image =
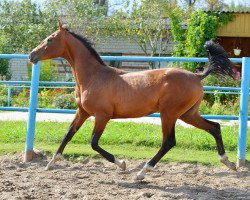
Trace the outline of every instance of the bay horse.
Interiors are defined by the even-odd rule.
[[[152,159],[147,162],[137,175],[138,180],[143,180],[147,172],[153,170],[158,161],[173,147],[176,145],[175,130],[175,125],[178,118],[185,122],[210,133],[215,138],[218,153],[220,157],[220,161],[232,170],[236,170],[235,164],[229,161],[225,152],[219,124],[205,119],[200,116],[198,109],[203,97],[203,89],[201,80],[212,73],[233,76],[232,64],[223,48],[216,44],[210,41],[205,44],[205,48],[208,53],[209,59],[209,67],[202,73],[194,73],[178,68],[169,68],[136,72],[127,72],[107,66],[103,61],[87,39],[82,36],[71,31],[64,27],[59,20],[59,29],[49,36],[44,40],[30,53],[29,57],[31,62],[35,63],[41,60],[49,59],[59,57],[66,59],[70,64],[76,83],[76,103],[78,107],[74,118],[58,149],[50,162],[46,165],[46,170],[51,169],[55,162],[60,159],[62,153],[65,147],[85,121],[90,115],[95,117],[94,127],[91,140],[91,147],[109,161],[119,166],[122,170],[126,169],[125,161],[117,159],[116,157],[99,146],[98,142],[109,120],[116,118],[136,118],[146,116],[155,112],[160,112],[160,116],[162,125],[162,144],[160,149]]]

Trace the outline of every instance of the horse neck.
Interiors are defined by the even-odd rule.
[[[77,85],[81,85],[83,87],[88,85],[88,84],[91,80],[94,74],[100,70],[105,66],[99,62],[79,40],[73,36],[69,34],[66,35],[68,35],[66,39],[66,48],[63,57],[69,62]]]

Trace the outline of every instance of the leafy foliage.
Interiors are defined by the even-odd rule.
[[[9,61],[6,59],[0,59],[0,76],[5,76],[7,81],[8,80],[11,78],[11,75],[9,67]]]
[[[37,5],[30,0],[15,1],[13,0],[4,0],[0,2],[0,36],[1,34],[0,43],[0,53],[6,53],[4,54],[13,53],[27,53],[31,51],[34,47],[50,33],[55,30],[57,18],[55,14],[46,9],[41,10]],[[6,75],[7,80],[11,78],[11,74],[9,68],[9,64],[8,60],[0,59],[0,75]]]
[[[119,11],[109,18],[108,26],[106,28],[107,35],[110,35],[116,37],[125,38],[131,42],[135,42],[146,55],[153,56],[160,56],[165,54],[167,49],[167,44],[170,38],[170,33],[167,27],[167,19],[169,11],[172,9],[170,1],[149,0],[142,0],[139,6],[135,1],[134,3],[131,12]],[[154,63],[150,63],[152,68],[158,68]]]
[[[71,94],[65,94],[61,95],[56,98],[55,97],[53,103],[55,108],[66,109],[76,109],[76,105],[74,96]]]
[[[57,88],[49,89],[45,88],[43,89],[39,89],[38,98],[38,107],[43,108],[48,108],[67,109],[76,109],[77,107],[75,101],[73,89],[65,89]],[[13,93],[11,97],[11,106],[16,107],[28,107],[29,103],[30,91],[31,90],[27,88],[23,88],[20,90],[16,89],[11,93]],[[2,104],[4,104],[7,99],[7,94],[2,96],[6,96],[5,100],[4,97],[0,103],[3,102]],[[0,95],[2,89],[2,92],[5,92],[4,88],[0,88]]]
[[[171,31],[173,40],[175,43],[173,51],[174,52],[173,54],[178,57],[185,55],[184,49],[185,51],[184,45],[186,38],[185,34],[186,32],[184,25],[186,17],[186,12],[183,10],[177,7],[170,13],[170,17],[171,21],[170,20],[171,27]]]
[[[7,101],[8,89],[6,85],[0,85],[0,106],[7,106]]]
[[[183,15],[178,14],[180,10],[174,10],[172,14],[172,19],[171,21],[173,38],[177,45],[174,49],[174,56],[201,57],[206,57],[207,55],[203,46],[206,41],[215,39],[218,28],[224,25],[230,21],[234,17],[230,14],[226,13],[221,13],[205,12],[201,10],[197,10],[190,15],[190,19],[187,22],[187,29],[183,30],[181,22],[183,21]],[[183,65],[187,70],[194,71],[202,63],[190,63]]]
[[[48,10],[41,10],[38,5],[34,3],[30,0],[15,1],[11,0],[12,1],[3,0],[0,4],[0,31],[1,35],[4,35],[5,47],[5,53],[14,53],[12,52],[21,53],[26,53],[30,51],[43,39],[50,33],[54,31],[56,27],[57,19],[56,15]]]
[[[6,78],[8,81],[11,77],[11,75],[9,67],[9,60],[5,59],[0,59],[0,76],[6,76]],[[1,27],[0,29],[0,33],[1,37],[0,38],[0,54],[4,54],[4,53],[8,52],[7,45],[7,39],[5,35],[1,35],[1,31]]]
[[[90,38],[91,39],[96,41],[99,37],[99,35],[102,35],[102,30],[105,25],[105,23],[107,12],[107,4],[102,5],[96,4],[91,0],[55,0],[53,1],[47,0],[47,4],[46,4],[51,12],[56,13],[56,14],[62,21],[68,25],[69,29],[73,30],[74,32],[78,32],[80,31],[85,36]]]
[[[200,3],[203,3],[203,6],[201,6],[207,10],[212,11],[220,11],[227,7],[227,5],[222,1],[224,0],[203,0],[205,1]]]

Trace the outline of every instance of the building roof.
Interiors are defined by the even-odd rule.
[[[232,11],[228,10],[225,10],[221,11],[206,11],[206,12],[221,13],[225,13],[240,14],[249,14],[250,12],[250,10],[244,11],[238,11],[230,10]]]

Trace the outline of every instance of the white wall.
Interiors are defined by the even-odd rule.
[[[28,74],[27,76],[28,72],[27,74],[27,68],[28,60],[24,59],[10,59],[10,70],[12,75],[11,80],[22,81],[23,81],[27,80]]]

